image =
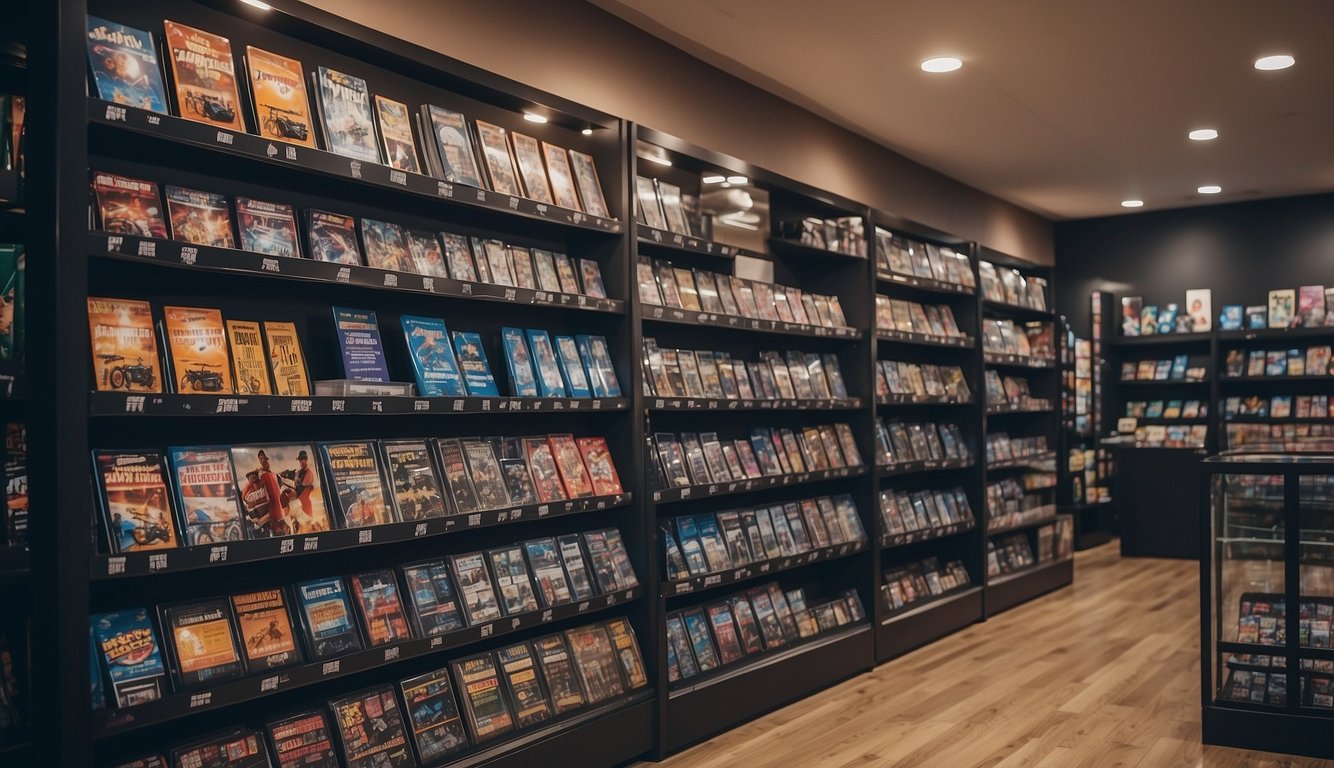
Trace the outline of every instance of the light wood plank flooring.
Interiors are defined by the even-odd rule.
[[[1200,746],[1198,564],[1187,561],[1120,558],[1116,542],[1078,555],[1074,586],[1027,604],[710,740],[657,765],[669,768],[854,768],[864,766],[914,768],[1243,768],[1334,768],[1334,762]]]

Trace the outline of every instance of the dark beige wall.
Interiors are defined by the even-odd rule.
[[[705,63],[582,0],[307,0],[310,4],[504,76],[744,160],[812,185],[1038,263],[1054,263],[1052,225],[1042,217],[952,180]]]

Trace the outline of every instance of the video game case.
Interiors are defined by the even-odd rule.
[[[412,634],[400,595],[394,572],[389,570],[380,570],[348,577],[360,624],[362,635],[370,647],[398,642],[412,638]]]
[[[237,728],[210,735],[173,748],[169,751],[172,768],[184,768],[188,766],[200,766],[204,768],[270,768],[269,756],[261,732],[248,728]]]
[[[514,715],[504,692],[494,655],[490,652],[452,661],[451,666],[460,693],[469,730],[475,744],[493,739],[514,729]]]
[[[499,594],[501,607],[505,615],[513,616],[538,610],[539,606],[528,569],[523,548],[519,545],[510,545],[490,550],[486,553]]]
[[[357,627],[349,594],[342,578],[327,578],[298,583],[295,587],[296,603],[305,639],[307,654],[311,659],[324,660],[363,649],[363,642]]]
[[[357,160],[379,163],[381,159],[377,146],[376,128],[366,81],[361,78],[320,66],[312,74],[316,104],[327,151]]]
[[[87,16],[86,47],[96,93],[103,100],[169,115],[161,67],[152,35],[148,32],[101,19],[93,16]]]
[[[340,764],[333,743],[333,731],[326,713],[321,709],[310,709],[278,717],[267,722],[264,727],[276,762],[275,768],[339,768]]]
[[[183,690],[209,686],[231,679],[239,678],[243,672],[242,660],[238,649],[233,618],[228,602],[222,598],[161,607],[159,611],[160,623],[163,630],[176,688]]]
[[[615,651],[603,625],[594,624],[566,630],[565,636],[573,657],[589,704],[596,704],[626,693]]]
[[[496,658],[509,698],[513,705],[516,722],[519,728],[525,728],[550,719],[554,713],[549,699],[543,687],[533,652],[528,643],[522,642],[502,647],[496,651]]]
[[[181,544],[162,455],[156,452],[127,452],[100,450],[93,452],[93,471],[105,534],[112,554],[179,547]]]
[[[580,534],[565,534],[557,537],[556,541],[560,552],[562,562],[569,578],[571,591],[576,600],[585,600],[598,593],[584,550]]]
[[[464,613],[468,620],[469,625],[474,626],[497,620],[502,616],[500,602],[488,571],[483,553],[475,552],[448,556],[454,575],[454,582],[462,599]]]
[[[158,636],[152,620],[145,609],[126,609],[92,616],[91,625],[100,667],[99,679],[106,678],[108,692],[118,708],[126,708],[161,699],[166,691],[166,669]]]
[[[558,715],[583,707],[587,702],[567,643],[563,635],[558,633],[538,638],[532,642],[533,652],[538,662],[554,714]]]
[[[412,766],[415,762],[407,745],[407,735],[394,691],[388,684],[364,690],[329,702],[347,768],[397,768],[401,766]]]
[[[468,738],[452,688],[448,670],[443,668],[400,681],[399,686],[412,735],[413,742],[419,765],[432,764],[447,756],[463,751],[468,747]]]
[[[297,664],[303,660],[295,626],[290,613],[286,591],[280,587],[233,595],[229,598],[236,623],[236,630],[247,674],[256,674]]]

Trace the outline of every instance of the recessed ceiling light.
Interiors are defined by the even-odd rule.
[[[669,167],[673,165],[671,161],[665,157],[654,155],[646,155],[644,158],[657,164]]]
[[[741,185],[748,184],[749,181],[747,176],[742,175],[732,175],[727,177],[726,181],[732,184]]]
[[[590,128],[586,128],[581,131],[582,134],[587,136],[593,134],[593,130],[590,126]]]
[[[1276,54],[1261,57],[1255,60],[1254,65],[1255,69],[1265,71],[1283,70],[1293,66],[1295,63],[1295,58],[1287,54]]]
[[[706,184],[718,184],[726,181],[726,177],[721,175],[707,175],[702,177],[702,182]]]
[[[272,11],[272,6],[260,0],[241,0],[241,2],[264,11]]]
[[[1121,207],[1132,208],[1137,208],[1142,207],[1145,203],[1141,200],[1135,199],[1128,199],[1121,202]]]
[[[544,116],[534,113],[524,112],[524,119],[530,122],[542,124],[548,122],[548,119]]]
[[[923,61],[920,66],[923,71],[931,73],[944,73],[958,70],[964,65],[960,58],[945,56],[947,57],[934,57]]]
[[[1209,128],[1191,130],[1188,135],[1189,139],[1196,141],[1208,141],[1218,138],[1218,130]]]
[[[1222,192],[1221,186],[1217,185],[1204,185],[1197,188],[1197,193],[1208,195],[1218,194]]]

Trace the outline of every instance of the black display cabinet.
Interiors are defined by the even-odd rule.
[[[1203,739],[1206,744],[1334,758],[1334,742],[1329,737],[1334,717],[1334,656],[1330,636],[1334,605],[1334,460],[1329,455],[1235,453],[1207,458],[1202,464],[1199,505],[1210,510],[1199,539],[1201,551],[1201,671]]]

